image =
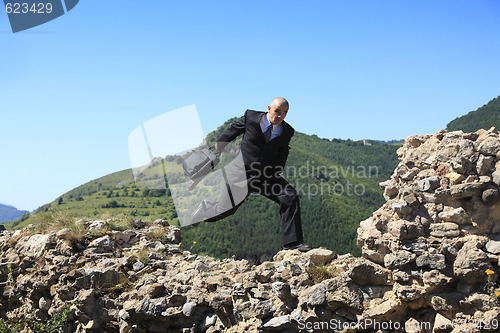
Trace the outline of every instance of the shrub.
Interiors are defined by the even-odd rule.
[[[152,241],[161,241],[166,237],[166,233],[165,229],[161,228],[153,228],[147,233],[147,237]]]
[[[20,332],[21,323],[11,323],[3,319],[0,319],[0,333],[16,333]]]
[[[332,278],[339,274],[339,272],[337,268],[325,265],[314,265],[307,268],[306,271],[315,284],[322,282],[324,280]]]
[[[34,319],[34,312],[32,317],[27,317],[26,322],[27,326],[34,332],[41,333],[58,333],[63,327],[66,324],[68,315],[70,311],[69,306],[65,306],[60,312],[56,313],[51,317],[45,321],[41,322]]]

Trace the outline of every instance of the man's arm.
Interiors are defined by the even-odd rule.
[[[232,141],[238,136],[245,132],[246,116],[248,109],[243,116],[235,122],[231,124],[229,128],[221,134],[216,143],[215,148],[220,152],[222,152],[227,144]]]

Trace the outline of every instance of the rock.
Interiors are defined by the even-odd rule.
[[[324,265],[330,262],[336,258],[338,256],[332,251],[327,249],[321,248],[315,248],[305,253],[305,256],[310,259],[313,264],[318,265]]]
[[[195,302],[187,302],[189,303],[185,303],[182,308],[182,312],[185,316],[189,317],[192,316],[195,309],[197,305],[197,303]]]
[[[166,227],[170,226],[170,225],[167,220],[163,219],[158,219],[153,222],[154,225],[158,225],[162,227]]]
[[[181,242],[181,229],[177,227],[171,226],[166,229],[167,232],[165,237],[166,241],[172,244],[180,244]]]
[[[67,228],[64,228],[56,232],[56,237],[59,239],[64,239],[62,240],[70,239],[72,235],[74,235],[73,231],[72,230]]]
[[[394,296],[387,297],[389,299],[379,300],[375,301],[373,306],[369,306],[363,315],[362,319],[371,319],[388,320],[391,318],[401,310],[402,304],[401,300]]]
[[[167,308],[167,303],[164,298],[160,298],[155,300],[145,297],[140,302],[135,309],[135,313],[148,316],[152,316],[161,315],[168,316],[169,314],[168,312],[164,312]]]
[[[436,269],[430,271],[424,272],[422,279],[422,280],[425,285],[436,286],[444,286],[448,284],[452,279],[452,278],[445,275],[438,270]]]
[[[419,268],[420,267],[426,266],[431,268],[432,269],[442,270],[446,269],[445,256],[441,254],[426,254],[420,256],[416,258],[416,264]]]
[[[52,302],[50,298],[48,297],[41,297],[39,300],[38,305],[39,303],[39,309],[42,310],[47,311],[50,309]]]
[[[395,186],[386,186],[384,190],[384,197],[389,198],[393,197],[399,193],[399,189]]]
[[[88,248],[93,248],[94,252],[98,253],[113,252],[115,248],[115,246],[114,241],[110,238],[109,234],[105,236],[101,237],[94,240],[88,245]]]
[[[500,241],[493,240],[489,240],[485,247],[485,248],[487,252],[495,254],[500,254]]]
[[[492,156],[486,156],[481,154],[478,159],[476,167],[476,170],[479,175],[486,175],[490,169],[494,161],[494,157]]]
[[[320,283],[308,289],[306,293],[308,295],[307,298],[306,303],[313,307],[322,305],[325,303],[326,299],[326,288],[324,284]]]
[[[424,323],[420,322],[417,320],[413,318],[411,318],[406,321],[404,326],[405,328],[405,332],[408,333],[425,333]]]
[[[204,263],[202,262],[197,262],[194,268],[196,272],[200,274],[201,273],[208,272],[210,271],[210,267]]]
[[[499,197],[499,191],[496,189],[487,189],[483,191],[482,196],[482,200],[485,204],[490,205],[498,201]]]
[[[492,173],[492,179],[493,183],[494,183],[498,186],[500,186],[500,170],[497,170]]]
[[[412,208],[409,206],[407,202],[403,201],[402,202],[398,202],[392,203],[392,208],[397,214],[401,216],[405,216],[411,213],[412,212]]]
[[[94,221],[90,223],[88,229],[91,230],[95,230],[106,229],[106,222],[102,221]]]
[[[41,257],[44,252],[48,247],[48,246],[54,242],[55,234],[53,238],[51,234],[40,235],[42,234],[36,234],[30,237],[25,237],[20,240],[16,245],[18,252],[20,256],[28,257],[34,259]]]
[[[393,289],[394,293],[398,299],[399,299],[403,302],[407,302],[416,300],[422,297],[423,291],[423,287],[416,283],[410,284],[405,284],[395,283]]]
[[[387,268],[392,269],[400,269],[411,264],[415,261],[416,257],[416,255],[408,251],[403,250],[396,252],[387,254],[384,258],[384,264]]]
[[[445,332],[449,332],[453,327],[452,321],[439,313],[437,313],[434,319],[434,323],[432,332],[435,333]]]
[[[450,172],[452,173],[448,173],[444,176],[450,181],[451,184],[458,184],[464,180],[465,178],[465,176],[456,172]]]
[[[402,240],[416,238],[424,235],[424,230],[422,225],[417,223],[409,222],[405,220],[397,220],[388,224],[388,231],[393,235],[399,240]]]
[[[257,288],[253,288],[249,291],[253,294],[253,297],[259,299],[266,300],[271,298],[271,294],[270,293]]]
[[[132,267],[134,271],[139,271],[145,267],[145,265],[140,261],[136,261],[133,265]]]
[[[202,330],[207,330],[207,329],[215,324],[217,319],[217,316],[211,313],[208,313],[204,318],[200,326]]]
[[[166,291],[164,285],[159,283],[154,283],[148,288],[147,295],[151,298],[153,299],[165,295]]]
[[[484,184],[482,183],[464,183],[466,184],[452,185],[450,188],[450,193],[453,198],[457,199],[461,199],[468,198],[476,196],[478,197],[481,193],[481,189],[483,188]]]
[[[377,264],[367,260],[362,259],[358,259],[354,265],[350,268],[349,276],[355,283],[361,286],[374,285],[389,285],[393,283],[392,278],[392,272]]]
[[[256,279],[260,282],[265,283],[269,282],[271,277],[274,273],[270,263],[268,262],[264,262],[264,263],[257,267],[255,277],[256,275]]]
[[[459,224],[470,224],[471,220],[469,215],[465,210],[465,209],[461,207],[455,208],[450,207],[446,207],[443,211],[438,214],[438,217],[442,220],[448,222],[453,222]]]
[[[487,280],[487,275],[485,271],[492,268],[487,256],[486,253],[477,248],[475,243],[466,243],[459,251],[453,266],[454,276],[460,280],[470,285],[473,285],[477,283],[485,283]]]
[[[112,237],[115,241],[116,242],[120,244],[127,243],[129,242],[132,237],[136,236],[136,232],[132,230],[127,230],[125,231],[113,231],[112,233]]]
[[[497,136],[489,136],[479,145],[478,150],[481,154],[485,155],[494,156],[500,151],[500,141]]]
[[[136,228],[141,229],[139,228],[144,228],[146,225],[147,224],[143,221],[139,219],[135,219],[132,221],[132,225]]]
[[[148,258],[151,260],[163,260],[163,255],[162,255],[159,253],[155,252],[151,252],[150,254],[149,252]]]
[[[326,296],[326,300],[328,309],[333,310],[343,307],[348,307],[360,311],[362,310],[363,296],[362,292],[356,284],[350,279],[345,275],[340,275],[336,277],[324,281],[325,287],[327,292]]]
[[[151,251],[158,252],[166,251],[164,250],[166,249],[165,245],[158,241],[154,242],[150,242],[148,243],[143,247]]]
[[[432,224],[430,226],[431,231],[430,235],[436,237],[456,237],[460,235],[460,231],[457,223],[446,222],[442,223]]]
[[[255,303],[250,302],[252,301],[244,301],[236,303],[234,308],[235,316],[241,320],[245,320],[253,318],[261,319],[270,317],[276,309],[275,309],[272,299],[268,300],[262,301]]]
[[[416,186],[417,190],[424,192],[429,192],[439,187],[440,185],[440,180],[438,176],[432,176],[421,180],[416,183]]]
[[[291,293],[290,285],[279,281],[275,282],[271,285],[273,293],[279,298],[282,299],[288,299],[293,298],[293,297]]]
[[[403,199],[408,205],[415,208],[419,206],[420,205],[420,201],[417,196],[413,193],[411,193],[409,194],[404,196]]]
[[[283,331],[285,329],[294,327],[291,320],[289,315],[284,315],[286,316],[275,317],[263,322],[260,328],[267,330]]]

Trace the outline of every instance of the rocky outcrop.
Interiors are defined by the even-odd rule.
[[[438,131],[435,135],[420,135],[407,138],[398,152],[400,162],[390,180],[381,183],[386,203],[368,219],[360,223],[358,230],[358,245],[362,250],[363,256],[391,270],[394,278],[392,292],[405,309],[409,309],[417,316],[421,315],[436,322],[446,320],[452,323],[467,321],[480,324],[485,318],[498,320],[500,310],[495,291],[495,284],[498,274],[498,255],[500,251],[500,198],[498,194],[500,189],[500,138],[497,130],[493,128],[472,133]],[[482,330],[472,327],[456,329],[452,332],[472,332]],[[448,331],[453,329],[451,324]]]
[[[377,292],[375,285],[388,286],[392,284],[391,272],[383,267],[368,260],[347,255],[339,256],[324,248],[314,249],[304,254],[297,250],[220,260],[194,254],[184,249],[180,241],[180,229],[158,220],[152,226],[135,220],[136,228],[124,231],[111,230],[105,221],[95,221],[84,224],[88,232],[81,238],[75,238],[71,230],[65,229],[42,235],[29,233],[29,227],[21,232],[4,231],[0,236],[1,251],[0,266],[0,317],[18,320],[33,312],[41,321],[59,311],[65,306],[70,306],[68,321],[65,327],[65,332],[196,332],[297,331],[300,324],[305,326],[334,316],[339,322],[348,322],[363,313],[365,297],[375,297]],[[311,273],[314,267],[321,274],[327,274],[322,278],[317,278]]]
[[[349,254],[339,256],[327,249],[321,248],[302,253],[296,250],[219,260],[191,253],[181,241],[180,229],[160,220],[150,223],[134,220],[129,230],[113,230],[111,221],[79,222],[78,227],[87,233],[78,238],[70,228],[39,235],[29,228],[19,231],[1,231],[0,236],[0,317],[20,322],[30,312],[42,321],[69,306],[65,332],[383,332],[478,332],[499,326],[500,304],[495,294],[500,248],[500,171],[499,136],[495,129],[470,133],[440,131],[434,135],[410,136],[398,152],[401,161],[390,180],[380,184],[387,202],[369,218],[361,222],[358,231],[358,246],[362,249],[363,257],[357,258]]]

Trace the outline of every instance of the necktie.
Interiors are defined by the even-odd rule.
[[[265,142],[267,143],[271,140],[272,132],[272,125],[273,124],[269,125],[267,129],[263,134],[264,134]]]

